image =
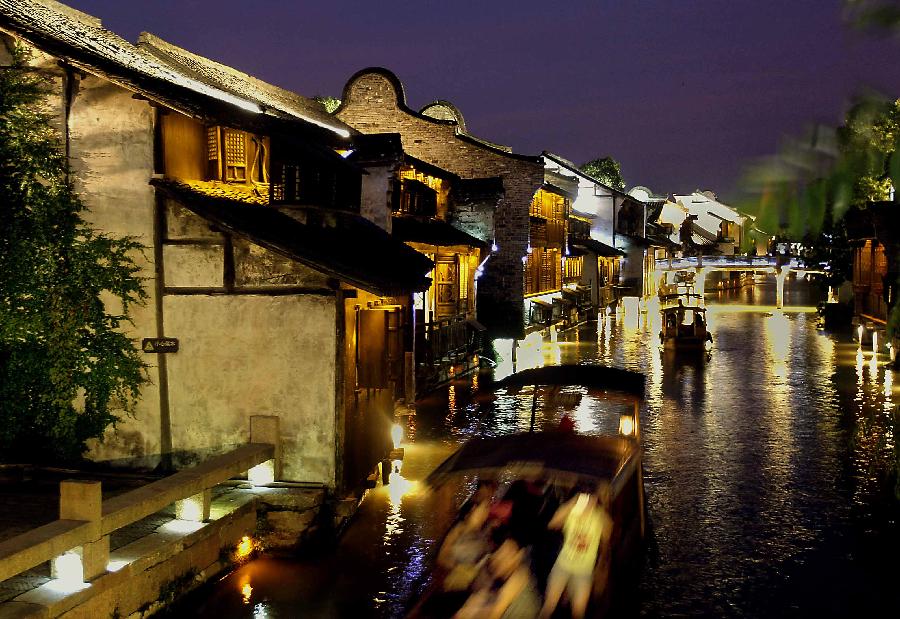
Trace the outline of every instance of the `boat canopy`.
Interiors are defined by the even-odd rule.
[[[493,388],[514,387],[532,385],[581,386],[590,389],[616,392],[637,399],[642,399],[645,391],[645,378],[643,374],[622,369],[593,364],[579,365],[569,364],[528,369],[512,374],[494,383]]]
[[[561,432],[534,432],[487,438],[471,439],[433,471],[426,480],[427,485],[438,486],[452,476],[460,474],[476,474],[480,476],[489,476],[500,472],[519,471],[524,474],[528,472],[547,475],[553,472],[597,479],[613,480],[630,454],[637,452],[633,442],[620,437],[592,436]]]

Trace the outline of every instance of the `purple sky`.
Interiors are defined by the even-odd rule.
[[[659,193],[679,193],[702,187],[727,195],[736,185],[743,165],[756,157],[774,153],[782,136],[798,133],[813,123],[839,124],[850,96],[868,87],[893,96],[900,95],[900,41],[859,34],[843,23],[840,0],[514,0],[312,2],[304,0],[67,0],[69,4],[102,19],[106,27],[134,42],[140,31],[148,31],[181,46],[307,96],[340,95],[347,78],[360,68],[375,65],[391,68],[404,83],[410,105],[416,109],[437,98],[450,100],[463,110],[470,132],[527,154],[549,149],[579,163],[597,156],[611,155],[620,160],[627,185],[645,185]]]

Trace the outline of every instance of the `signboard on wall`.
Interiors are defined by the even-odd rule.
[[[178,351],[179,347],[179,340],[176,338],[143,338],[141,346],[142,351],[146,353],[154,353],[158,354],[167,353],[173,353]]]

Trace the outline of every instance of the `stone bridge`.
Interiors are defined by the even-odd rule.
[[[809,273],[822,273],[819,269],[809,269],[801,258],[787,256],[696,256],[656,260],[656,270],[660,275],[660,285],[667,284],[669,273],[680,272],[694,272],[694,291],[698,294],[704,294],[706,275],[713,271],[747,271],[773,273],[776,278],[776,307],[780,309],[783,305],[785,279],[791,271]]]

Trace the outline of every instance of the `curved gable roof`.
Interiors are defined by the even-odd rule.
[[[399,110],[415,118],[439,125],[454,127],[456,136],[460,140],[489,151],[516,159],[542,163],[542,157],[513,153],[511,148],[492,143],[486,140],[470,135],[458,121],[433,116],[423,113],[431,106],[426,106],[421,112],[410,108],[406,99],[405,88],[397,76],[391,70],[381,67],[368,67],[358,71],[349,78],[342,92],[341,105],[335,110],[334,114],[339,115],[343,108],[354,99],[353,94],[354,89],[359,81],[366,77],[374,75],[382,78],[387,81],[393,91],[394,102]],[[430,105],[439,104],[443,107],[449,106],[458,113],[458,109],[444,101],[438,101]]]

